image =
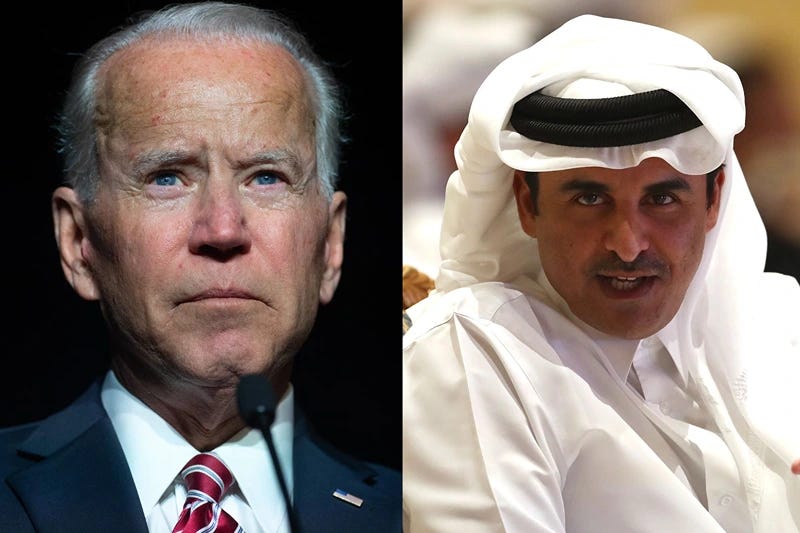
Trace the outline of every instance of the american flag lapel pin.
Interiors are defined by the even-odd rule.
[[[357,507],[361,507],[363,503],[363,499],[356,496],[340,489],[337,489],[331,494],[335,497],[341,500],[349,503]]]

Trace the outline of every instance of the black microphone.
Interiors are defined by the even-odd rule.
[[[274,392],[268,380],[260,374],[252,374],[241,377],[237,390],[238,407],[241,416],[250,427],[260,430],[266,440],[285,503],[288,512],[290,529],[291,533],[301,533],[295,516],[294,511],[271,434],[271,426],[274,421],[277,403]]]

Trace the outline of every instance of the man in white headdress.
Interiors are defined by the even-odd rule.
[[[434,292],[407,311],[414,325],[404,334],[404,507],[406,532],[729,532],[790,533],[799,531],[800,515],[800,287],[791,276],[765,273],[766,234],[733,150],[733,139],[744,126],[744,97],[738,75],[691,39],[663,29],[639,23],[586,15],[573,19],[531,47],[502,61],[479,88],[455,153],[458,167],[448,182],[440,245],[442,261]]]

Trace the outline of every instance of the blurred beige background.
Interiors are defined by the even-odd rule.
[[[786,85],[786,91],[791,100],[791,109],[794,122],[800,121],[800,36],[797,31],[797,25],[800,20],[800,2],[793,0],[683,0],[675,2],[664,17],[668,25],[672,19],[691,24],[691,19],[706,20],[713,24],[713,19],[736,21],[737,29],[744,38],[739,46],[743,49],[752,45],[754,54],[763,53],[763,58],[771,63],[771,67],[782,73],[782,78]],[[710,47],[714,48],[714,39],[725,40],[726,36],[715,37],[707,33],[703,38]],[[726,40],[733,41],[736,37],[730,34]],[[728,44],[732,50],[736,43],[732,42]]]
[[[403,6],[404,64],[403,69],[403,261],[435,278],[438,262],[438,227],[445,182],[455,167],[451,150],[465,123],[471,98],[481,81],[500,60],[532,44],[570,18],[585,13],[629,19],[662,26],[686,34],[704,45],[716,58],[732,66],[739,74],[745,88],[747,110],[746,127],[735,139],[735,149],[767,228],[770,241],[766,269],[800,277],[800,36],[795,29],[800,17],[800,2],[792,0],[675,0],[668,2],[653,0],[428,0],[405,0]]]

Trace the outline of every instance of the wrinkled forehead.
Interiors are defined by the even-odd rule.
[[[267,103],[276,108],[295,109],[298,113],[310,115],[307,86],[303,70],[297,61],[281,46],[243,39],[208,39],[159,35],[148,37],[113,54],[99,70],[96,98],[96,119],[99,125],[121,121],[144,112],[157,115],[162,111],[184,109],[191,114],[199,101],[215,103],[220,106],[251,105]]]

